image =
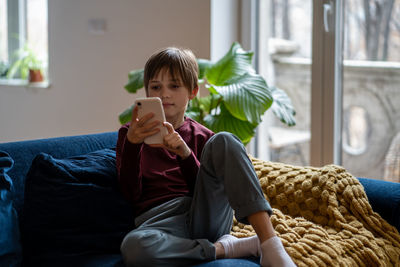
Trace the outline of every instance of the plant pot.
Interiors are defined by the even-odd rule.
[[[29,82],[31,83],[38,82],[42,82],[44,79],[42,73],[40,69],[30,69],[29,72]]]

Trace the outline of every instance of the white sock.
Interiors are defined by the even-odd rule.
[[[275,236],[265,241],[261,244],[261,258],[260,262],[261,266],[266,267],[294,267],[296,266],[289,255],[287,253],[279,237]]]
[[[253,236],[244,238],[237,238],[232,235],[228,234],[219,238],[216,242],[219,242],[224,248],[225,254],[224,258],[236,258],[254,256],[260,256],[259,245],[259,240],[257,236]]]

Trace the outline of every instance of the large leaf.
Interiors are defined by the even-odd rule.
[[[138,90],[144,87],[144,69],[138,69],[140,70],[135,70],[131,71],[128,75],[129,80],[125,87],[126,90],[131,93],[136,93],[137,91]]]
[[[131,107],[122,112],[119,116],[119,120],[121,124],[124,124],[130,121],[131,121],[133,108],[134,108],[134,105],[131,106]]]
[[[257,124],[261,121],[261,117],[271,105],[273,100],[269,89],[264,79],[260,75],[247,73],[243,75],[230,80],[229,85],[221,86],[213,86],[214,90],[223,97],[223,101],[227,109],[236,118],[244,121],[248,121],[253,124]]]
[[[244,51],[239,44],[235,42],[225,56],[215,63],[207,68],[205,72],[205,76],[208,82],[214,85],[219,85],[217,86],[225,85],[226,82],[234,77],[242,75],[246,73],[251,73],[255,72],[251,64],[253,54],[252,52]]]
[[[274,101],[271,108],[273,112],[281,121],[289,126],[294,126],[296,123],[294,116],[296,113],[289,97],[284,91],[278,88],[272,86],[271,91]]]
[[[199,73],[198,77],[199,79],[203,79],[205,74],[206,70],[212,66],[212,62],[210,60],[204,59],[197,59],[198,67],[199,69]]]
[[[225,131],[230,132],[234,134],[245,144],[249,142],[254,135],[256,126],[246,121],[239,120],[231,115],[226,110],[222,104],[221,107],[221,112],[217,115],[209,115],[205,116],[204,121],[204,125],[216,133],[218,132]]]

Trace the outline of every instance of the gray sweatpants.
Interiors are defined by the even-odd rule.
[[[219,237],[230,232],[233,220],[233,209],[237,219],[244,223],[248,223],[246,217],[258,211],[267,211],[270,215],[273,211],[264,197],[256,174],[252,164],[241,141],[232,134],[223,132],[215,135],[209,139],[203,150],[200,162],[201,164],[196,183],[193,197],[179,197],[151,209],[137,217],[135,221],[136,228],[126,235],[121,245],[121,251],[126,264],[130,266],[185,266],[215,259],[215,248],[213,244]]]

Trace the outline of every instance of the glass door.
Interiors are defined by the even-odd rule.
[[[344,29],[343,44],[343,81],[342,140],[341,163],[349,172],[358,177],[365,177],[400,182],[400,46],[400,1],[390,0],[377,1],[367,0],[348,0],[344,2],[343,25]]]
[[[298,165],[309,165],[309,148],[311,135],[310,131],[311,93],[311,71],[313,2],[301,0],[270,0],[268,1],[259,1],[259,27],[258,34],[259,42],[258,61],[259,71],[265,78],[269,86],[278,88],[284,91],[290,98],[293,106],[296,111],[296,126],[289,127],[279,121],[270,108],[264,116],[263,123],[259,126],[257,134],[257,157],[264,159]]]
[[[298,0],[284,1],[271,0],[260,1],[259,52],[259,72],[265,76],[269,85],[283,89],[290,97],[296,112],[296,127],[288,127],[277,121],[270,108],[258,133],[258,157],[293,164],[319,166],[330,164],[340,164],[355,176],[389,180],[399,182],[400,176],[400,1],[390,0],[375,1],[371,0]]]

